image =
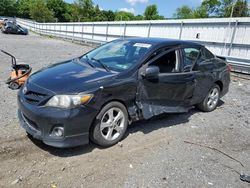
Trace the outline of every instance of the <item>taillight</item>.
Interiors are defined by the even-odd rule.
[[[232,66],[229,64],[227,64],[227,68],[228,72],[231,72],[232,70]]]

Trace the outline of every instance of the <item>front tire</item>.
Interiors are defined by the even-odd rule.
[[[127,129],[128,123],[128,115],[126,107],[122,104],[118,102],[110,102],[102,108],[98,115],[97,115],[94,123],[91,128],[90,133],[90,137],[91,141],[100,146],[105,147],[109,147],[116,144],[117,143],[123,138]]]
[[[206,112],[210,112],[216,109],[217,106],[219,102],[220,98],[220,88],[219,86],[215,84],[209,91],[207,95],[203,101],[197,105],[197,108],[201,110],[202,111]]]

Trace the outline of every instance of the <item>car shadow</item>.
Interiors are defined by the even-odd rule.
[[[185,113],[178,113],[164,114],[156,116],[148,120],[143,120],[133,123],[130,125],[126,135],[125,134],[125,138],[130,134],[132,134],[138,132],[142,132],[143,134],[147,134],[157,130],[163,128],[171,127],[189,122],[189,119],[193,114],[199,112],[195,109],[191,109],[189,112]]]
[[[219,101],[217,107],[218,108],[224,105],[226,103],[224,101],[220,100]]]
[[[131,124],[128,129],[127,133],[124,138],[125,138],[130,134],[132,134],[138,132],[142,132],[143,134],[147,134],[154,131],[159,129],[164,128],[170,127],[182,124],[189,122],[189,119],[193,114],[198,113],[205,113],[207,112],[202,112],[199,110],[195,108],[191,108],[188,113],[178,113],[164,114],[156,116],[148,120],[142,120]],[[224,101],[220,100],[217,107],[219,108],[220,107],[224,105]]]
[[[143,120],[133,123],[129,126],[125,136],[124,135],[124,139],[126,139],[130,133],[131,134],[138,132],[142,132],[144,134],[148,134],[159,129],[170,127],[182,124],[189,122],[189,118],[194,114],[199,112],[200,113],[204,113],[194,108],[190,110],[186,113],[161,114],[163,115],[156,116],[148,120]],[[51,154],[55,156],[62,157],[69,157],[86,154],[91,152],[96,148],[100,149],[104,149],[106,148],[100,147],[92,143],[91,142],[87,145],[71,148],[56,148],[46,145],[40,141],[37,140],[31,137],[29,137],[32,142],[38,147],[43,150],[44,150]],[[217,107],[221,107],[224,103],[221,99]]]
[[[93,151],[93,149],[97,148],[99,147],[93,144],[94,143],[88,143],[90,144],[71,148],[57,148],[50,146],[49,146],[45,144],[41,141],[33,138],[34,137],[28,136],[29,139],[39,148],[55,156],[62,157],[71,157],[85,154],[89,153]]]

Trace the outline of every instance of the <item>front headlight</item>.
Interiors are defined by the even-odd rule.
[[[73,108],[79,106],[83,104],[86,104],[92,99],[93,95],[91,94],[81,94],[77,95],[56,95],[51,98],[45,105],[46,106],[52,107],[65,108]]]

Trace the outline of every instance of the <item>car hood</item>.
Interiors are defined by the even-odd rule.
[[[97,68],[93,68],[83,62],[80,62],[79,59],[74,59],[66,62],[58,63],[43,69],[31,75],[27,81],[27,85],[30,83],[51,91],[57,94],[76,93],[82,92],[99,88],[105,82],[115,75],[115,73],[107,72],[103,70]]]

